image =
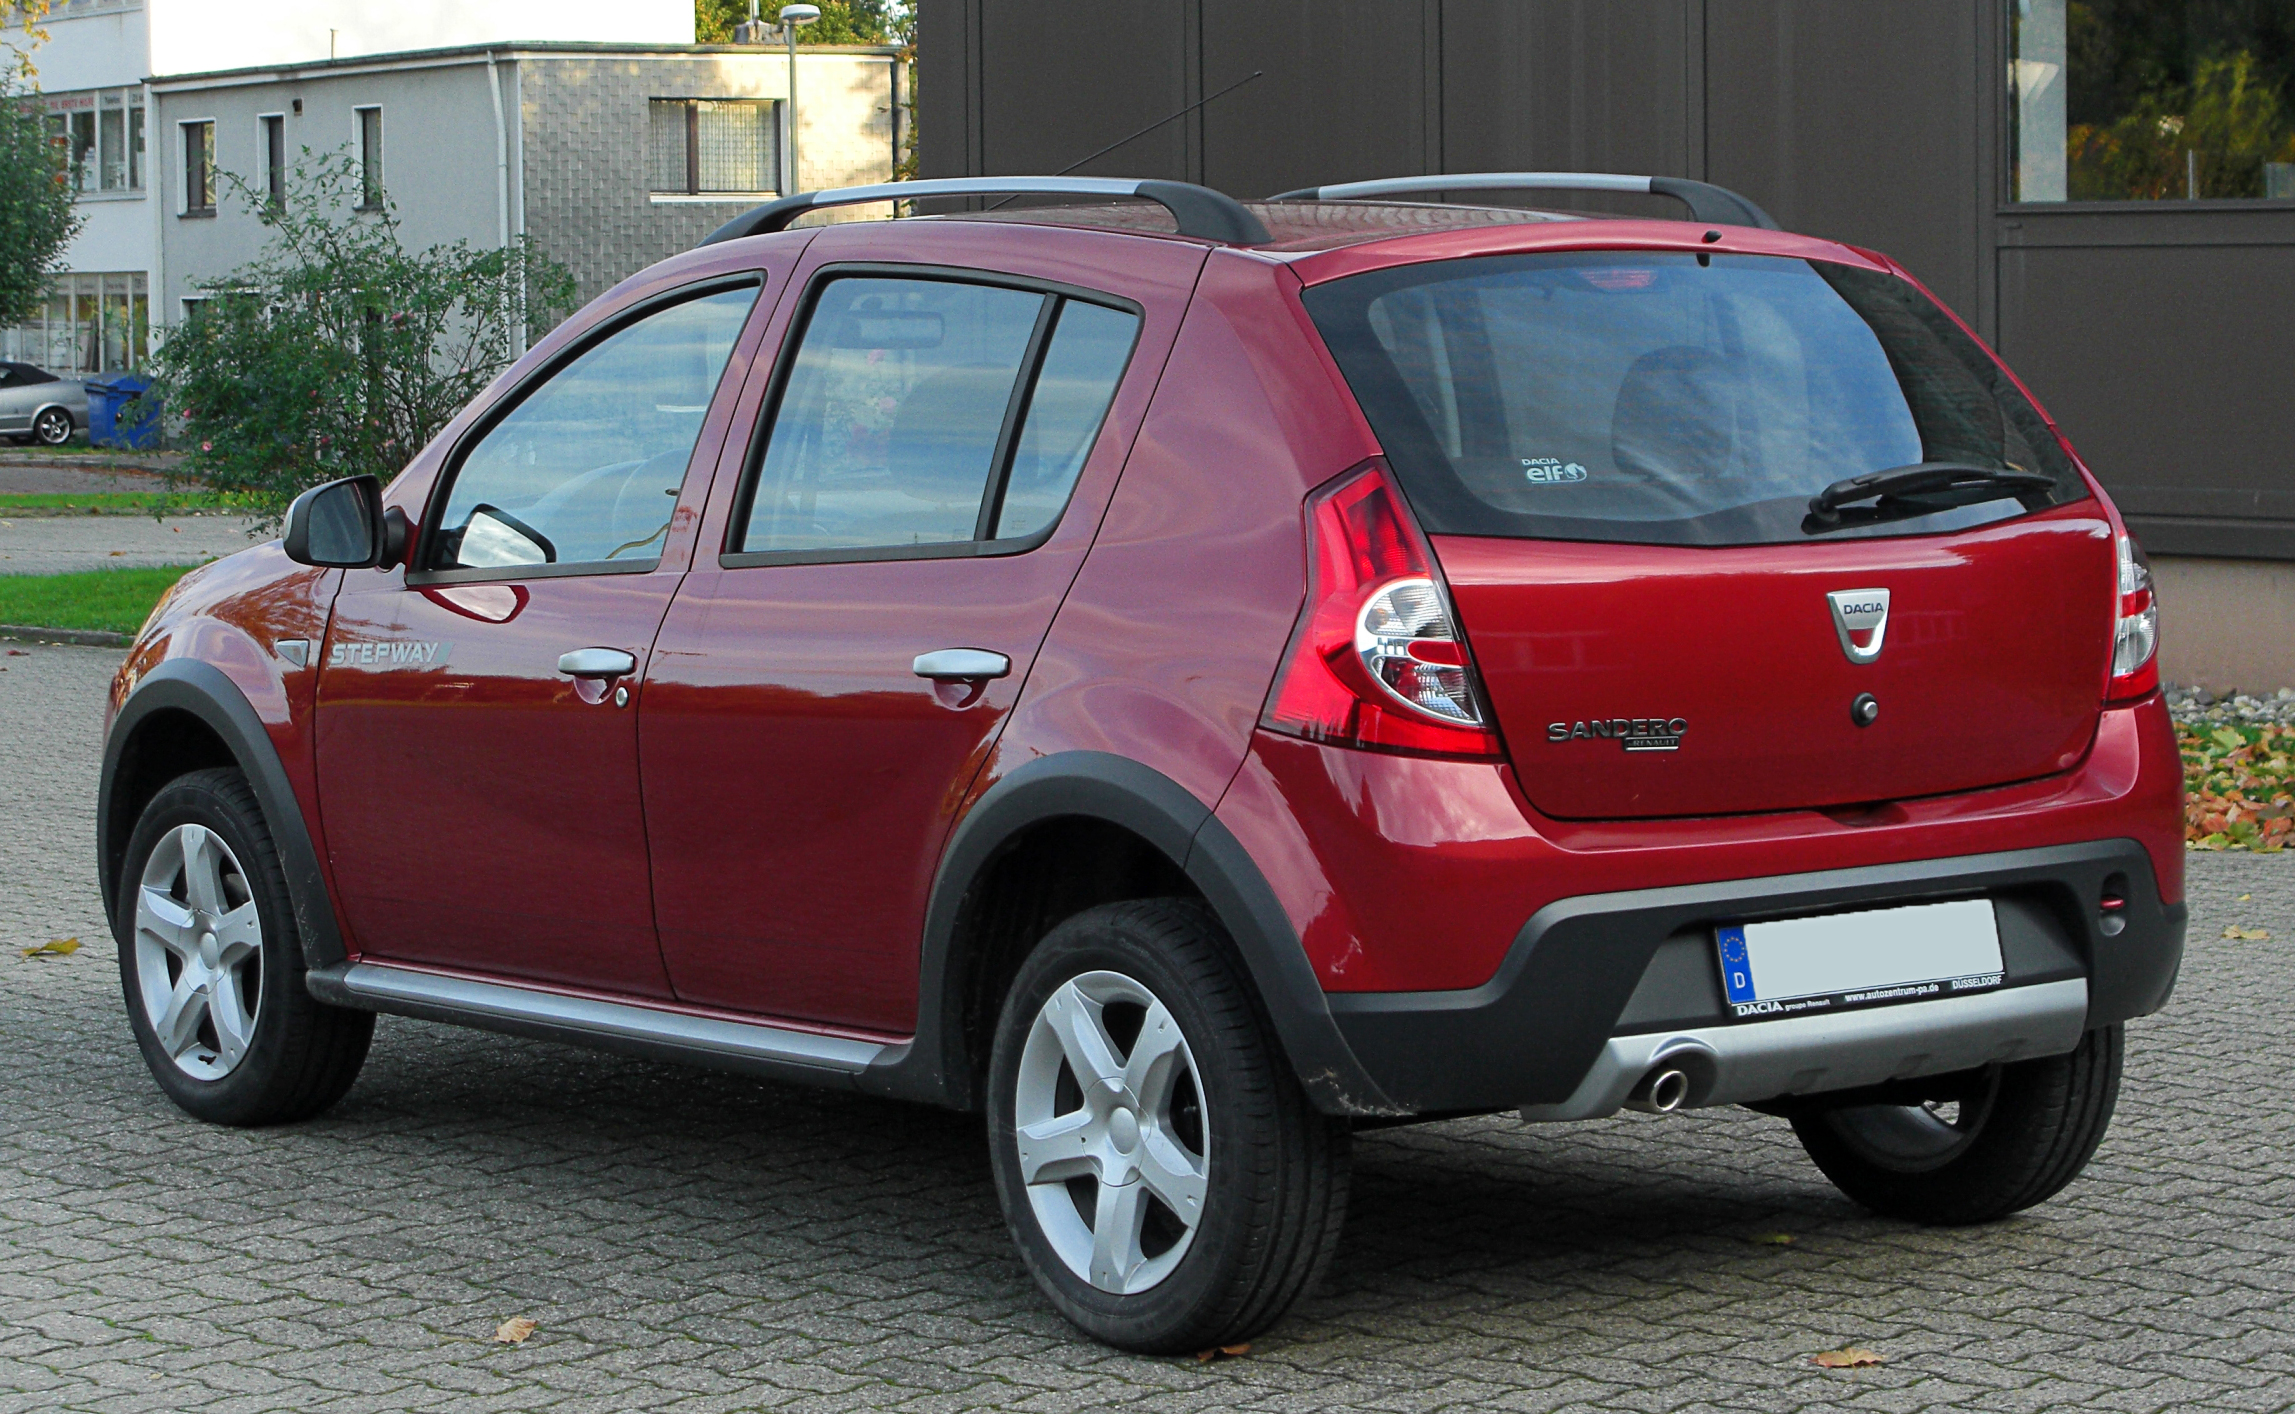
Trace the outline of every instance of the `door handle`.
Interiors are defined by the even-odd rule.
[[[913,671],[917,676],[937,681],[983,681],[1007,676],[1011,670],[1011,660],[1004,654],[972,648],[948,648],[918,655],[913,661]]]
[[[607,648],[593,647],[576,650],[563,654],[558,661],[558,672],[579,679],[610,679],[633,674],[636,666],[634,656],[628,652]]]

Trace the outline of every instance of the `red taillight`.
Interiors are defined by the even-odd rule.
[[[2113,656],[2106,693],[2107,705],[2140,698],[2159,688],[2159,673],[2156,654],[2158,642],[2158,611],[2148,562],[2141,549],[2124,530],[2117,537],[2117,591]]]
[[[1308,503],[1310,581],[1307,602],[1261,724],[1270,730],[1332,745],[1457,756],[1499,757],[1503,750],[1489,720],[1484,697],[1432,556],[1380,462],[1374,460],[1312,494]]]

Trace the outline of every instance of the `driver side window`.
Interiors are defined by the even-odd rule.
[[[658,561],[678,492],[715,387],[761,287],[752,283],[695,297],[654,311],[612,333],[561,367],[502,418],[465,454],[437,520],[441,528],[429,567],[439,570],[554,565],[641,568]]]

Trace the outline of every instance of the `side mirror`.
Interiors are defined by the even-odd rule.
[[[327,568],[388,567],[404,555],[407,527],[404,514],[395,508],[385,511],[381,504],[382,484],[374,475],[360,475],[321,485],[300,494],[287,510],[283,539],[284,554],[298,563]]]

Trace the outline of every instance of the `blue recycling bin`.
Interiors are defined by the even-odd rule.
[[[88,396],[90,439],[94,446],[146,450],[156,444],[161,423],[155,408],[138,409],[139,415],[126,413],[127,406],[150,386],[150,379],[133,373],[108,373],[84,380]]]

